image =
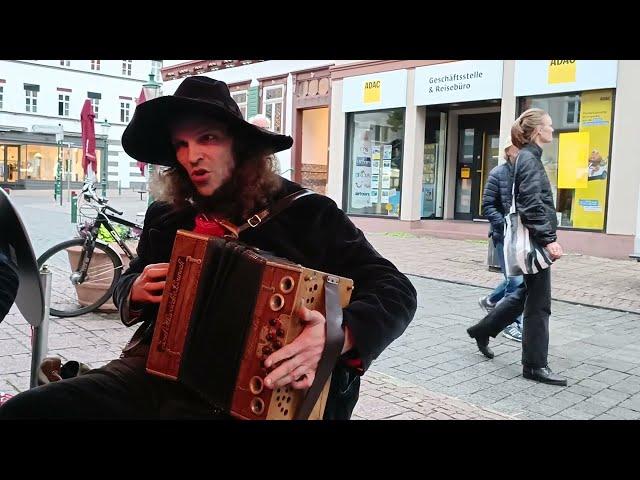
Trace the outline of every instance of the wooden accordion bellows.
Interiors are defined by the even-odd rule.
[[[349,303],[353,287],[352,280],[310,269],[243,244],[179,229],[174,244],[163,297],[160,305],[146,367],[149,373],[176,380],[200,393],[211,405],[241,419],[294,419],[307,391],[287,387],[271,390],[262,385],[267,372],[262,362],[274,351],[290,343],[302,332],[303,325],[294,310],[301,305],[325,314],[325,282],[336,285],[341,308]],[[328,378],[308,419],[322,419],[330,383]]]

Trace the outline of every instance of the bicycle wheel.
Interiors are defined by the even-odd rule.
[[[122,272],[122,260],[116,252],[104,245],[97,242],[84,280],[81,284],[73,285],[72,280],[72,275],[78,268],[80,255],[85,241],[79,238],[63,242],[54,246],[42,254],[37,261],[39,269],[45,263],[52,273],[52,279],[50,309],[50,314],[59,317],[71,317],[81,315],[95,310],[109,299]]]

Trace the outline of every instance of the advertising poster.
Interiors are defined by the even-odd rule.
[[[588,133],[589,137],[587,181],[585,188],[576,188],[572,208],[572,223],[575,228],[603,229],[606,206],[606,194],[609,159],[611,127],[612,99],[612,90],[591,92],[584,92],[581,96],[580,126],[578,131]]]
[[[392,145],[388,144],[383,146],[383,160],[391,160],[392,156]]]

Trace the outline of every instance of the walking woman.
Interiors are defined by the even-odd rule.
[[[515,177],[516,207],[523,223],[529,230],[534,240],[541,246],[545,247],[553,259],[559,259],[564,253],[556,237],[557,220],[551,185],[541,160],[543,145],[552,142],[553,132],[551,117],[542,109],[532,108],[524,112],[514,123],[511,130],[512,143],[521,150],[516,162]],[[517,312],[524,310],[524,319],[526,326],[523,333],[522,352],[523,376],[528,379],[550,384],[567,386],[566,379],[552,372],[547,363],[549,340],[549,318],[551,311],[551,286],[550,269],[546,268],[535,274],[524,274],[524,285],[497,305],[487,316],[467,330],[469,336],[476,340],[479,350],[489,358],[493,358],[494,354],[489,347],[489,337],[495,337],[512,321]]]

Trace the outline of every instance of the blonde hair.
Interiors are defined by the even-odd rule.
[[[548,115],[547,112],[539,108],[530,108],[521,114],[514,122],[511,129],[511,139],[513,144],[520,149],[525,145],[533,142],[535,137],[537,134],[536,129],[543,124],[544,117]]]

